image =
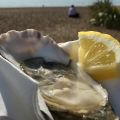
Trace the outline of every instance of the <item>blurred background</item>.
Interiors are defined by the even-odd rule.
[[[77,34],[80,31],[92,31],[90,30],[98,31],[110,34],[119,40],[120,40],[120,33],[119,35],[120,29],[120,0],[68,0],[0,0],[0,33],[3,33],[8,31],[9,30],[13,29],[18,30],[22,30],[30,28],[36,29],[40,31],[45,35],[49,35],[54,38],[57,42],[61,42],[66,41],[78,39]]]

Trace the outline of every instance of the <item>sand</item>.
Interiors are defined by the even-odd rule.
[[[3,33],[13,29],[16,30],[22,30],[30,28],[32,28],[36,29],[40,31],[45,35],[48,35],[54,38],[57,42],[61,42],[66,41],[78,39],[77,34],[79,31],[92,31],[90,30],[98,31],[110,34],[111,35],[119,40],[120,40],[120,36],[119,31],[115,30],[109,30],[105,28],[101,27],[96,27],[92,26],[89,24],[89,20],[91,17],[91,12],[89,8],[87,7],[79,7],[77,9],[81,16],[81,18],[76,19],[70,18],[67,16],[68,8],[1,8],[0,11],[0,33]]]

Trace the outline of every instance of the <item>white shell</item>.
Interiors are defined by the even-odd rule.
[[[26,29],[28,30],[21,31],[17,31],[13,30],[9,31],[6,33],[0,35],[0,50],[1,54],[9,60],[14,63],[16,61],[21,62],[23,60],[33,57],[45,57],[43,58],[47,61],[52,61],[61,63],[66,65],[68,64],[70,60],[68,55],[59,47],[58,46],[54,40],[48,36],[43,36],[39,31],[32,29]]]

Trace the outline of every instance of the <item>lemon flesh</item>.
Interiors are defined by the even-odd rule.
[[[94,79],[98,80],[102,80],[111,79],[116,77],[119,76],[119,72],[118,68],[120,61],[120,43],[115,39],[111,36],[106,34],[99,33],[99,32],[90,31],[88,32],[79,32],[79,37],[80,47],[78,49],[78,61],[82,68],[91,75]]]
[[[99,32],[90,31],[88,32],[79,32],[80,48],[79,46],[78,53],[78,62],[80,63],[81,67],[85,69],[94,79],[98,80],[111,79],[117,77],[119,74],[118,65],[119,67],[120,59],[120,43],[115,39],[111,36],[106,34],[99,33]]]

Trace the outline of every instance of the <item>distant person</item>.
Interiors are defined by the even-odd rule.
[[[77,18],[79,17],[79,14],[76,9],[74,5],[71,5],[69,8],[68,13],[69,18],[70,17]]]

